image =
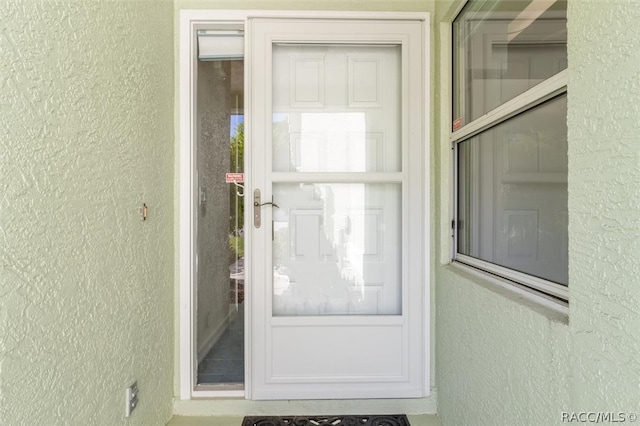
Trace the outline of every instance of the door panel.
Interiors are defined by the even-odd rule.
[[[394,381],[401,377],[403,372],[402,329],[401,325],[369,326],[362,325],[340,326],[340,332],[336,331],[336,326],[327,325],[323,326],[316,325],[303,327],[299,326],[291,327],[284,325],[278,325],[273,328],[273,349],[271,369],[271,382],[307,382],[310,377],[319,382],[333,382],[337,380],[355,382],[371,382],[384,381],[385,377],[390,381]],[[314,352],[318,352],[322,360],[312,371],[306,363],[299,360],[309,358]],[[371,356],[379,351],[381,341],[392,349],[383,362],[377,356]],[[358,356],[345,356],[345,348],[356,347]],[[277,353],[279,347],[290,348],[282,355]]]
[[[252,399],[392,398],[424,396],[424,352],[423,197],[422,176],[423,111],[423,30],[421,21],[397,21],[253,19],[252,24],[252,172],[254,189],[263,195],[256,208],[262,224],[252,228],[253,337]]]

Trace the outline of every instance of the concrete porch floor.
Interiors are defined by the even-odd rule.
[[[240,426],[242,423],[243,417],[239,416],[225,417],[198,417],[174,416],[166,426]],[[435,415],[431,415],[424,414],[420,415],[407,415],[408,420],[412,426],[440,426],[439,418]]]

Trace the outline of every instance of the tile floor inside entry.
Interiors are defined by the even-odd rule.
[[[221,384],[223,383],[244,384],[244,303],[239,303],[237,312],[224,333],[205,357],[198,366],[198,384]]]

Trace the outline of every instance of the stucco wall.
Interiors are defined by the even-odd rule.
[[[569,219],[569,260],[570,310],[568,325],[547,311],[487,285],[481,280],[442,264],[448,255],[449,158],[447,141],[436,132],[433,148],[436,185],[436,210],[434,227],[438,235],[436,257],[437,363],[438,413],[444,425],[542,425],[561,424],[563,412],[595,411],[638,412],[640,372],[640,206],[640,71],[640,33],[636,30],[640,9],[635,1],[610,0],[586,1],[569,0]],[[439,16],[447,16],[452,2],[438,2]],[[435,70],[443,78],[446,67]]]
[[[173,48],[173,3],[166,1],[48,1],[0,1],[0,354],[0,425],[80,425],[163,424],[171,416],[173,341]],[[140,392],[140,405],[127,422],[124,417],[125,387],[137,379]],[[147,221],[142,223],[138,209],[144,201],[149,208]]]
[[[640,32],[636,29],[640,18],[640,2],[616,0],[588,2],[569,1],[569,65],[570,69],[569,98],[569,211],[571,306],[570,319],[574,350],[570,359],[574,381],[572,391],[574,407],[578,410],[640,411],[640,244]]]
[[[185,9],[208,9],[267,10],[339,10],[362,11],[372,11],[376,10],[387,11],[429,11],[434,9],[434,0],[316,0],[175,0],[175,4],[176,10]]]

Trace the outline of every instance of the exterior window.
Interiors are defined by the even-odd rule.
[[[455,260],[486,271],[563,300],[568,297],[567,175],[566,0],[526,2],[470,0],[453,23],[454,56],[452,141],[455,153],[456,173],[454,236]]]

